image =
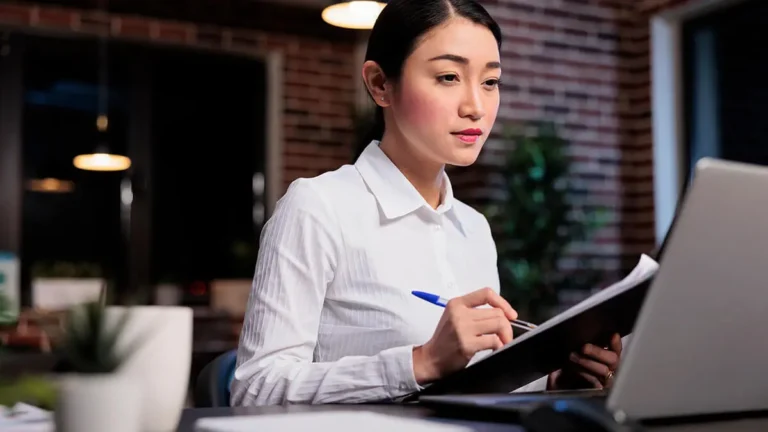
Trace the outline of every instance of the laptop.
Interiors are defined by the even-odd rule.
[[[659,256],[660,268],[653,280],[634,327],[632,339],[625,351],[612,388],[608,391],[591,391],[490,395],[436,395],[419,397],[419,403],[440,409],[517,413],[544,403],[573,399],[584,400],[600,406],[611,417],[641,421],[705,415],[768,411],[768,349],[765,339],[768,328],[768,187],[768,168],[705,157],[696,164],[693,180],[678,209],[677,216],[662,246],[664,256]]]

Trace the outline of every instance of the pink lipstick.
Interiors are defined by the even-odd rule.
[[[479,138],[482,134],[482,130],[475,128],[471,128],[456,132],[451,133],[456,136],[463,142],[468,143],[475,143]]]

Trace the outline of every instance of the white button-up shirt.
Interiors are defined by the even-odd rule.
[[[499,292],[496,249],[486,217],[454,198],[448,176],[444,177],[443,199],[437,210],[432,208],[373,141],[354,165],[347,165],[314,178],[295,180],[278,203],[275,212],[263,229],[253,285],[241,335],[232,390],[232,405],[258,405],[292,403],[349,403],[384,400],[419,390],[413,375],[412,347],[426,343],[434,332],[444,309],[411,295],[412,290],[428,291],[449,299],[487,286]]]

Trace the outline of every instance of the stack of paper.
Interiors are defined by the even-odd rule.
[[[0,406],[0,431],[7,432],[54,432],[54,427],[51,412],[23,403],[18,403],[11,408]]]
[[[262,432],[277,431],[283,432],[296,431],[371,432],[408,432],[412,431],[427,432],[469,432],[473,430],[466,427],[441,423],[434,421],[392,416],[366,411],[353,411],[331,411],[316,413],[301,413],[235,417],[203,418],[198,420],[195,425],[195,432],[247,432],[258,431]]]

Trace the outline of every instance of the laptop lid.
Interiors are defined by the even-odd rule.
[[[703,158],[696,166],[694,178],[679,210],[678,217],[666,238],[661,266],[653,281],[635,326],[631,344],[623,358],[617,378],[607,401],[607,409],[637,419],[645,419],[764,410],[768,409],[768,376],[763,372],[768,364],[768,345],[764,342],[768,319],[768,168]]]

